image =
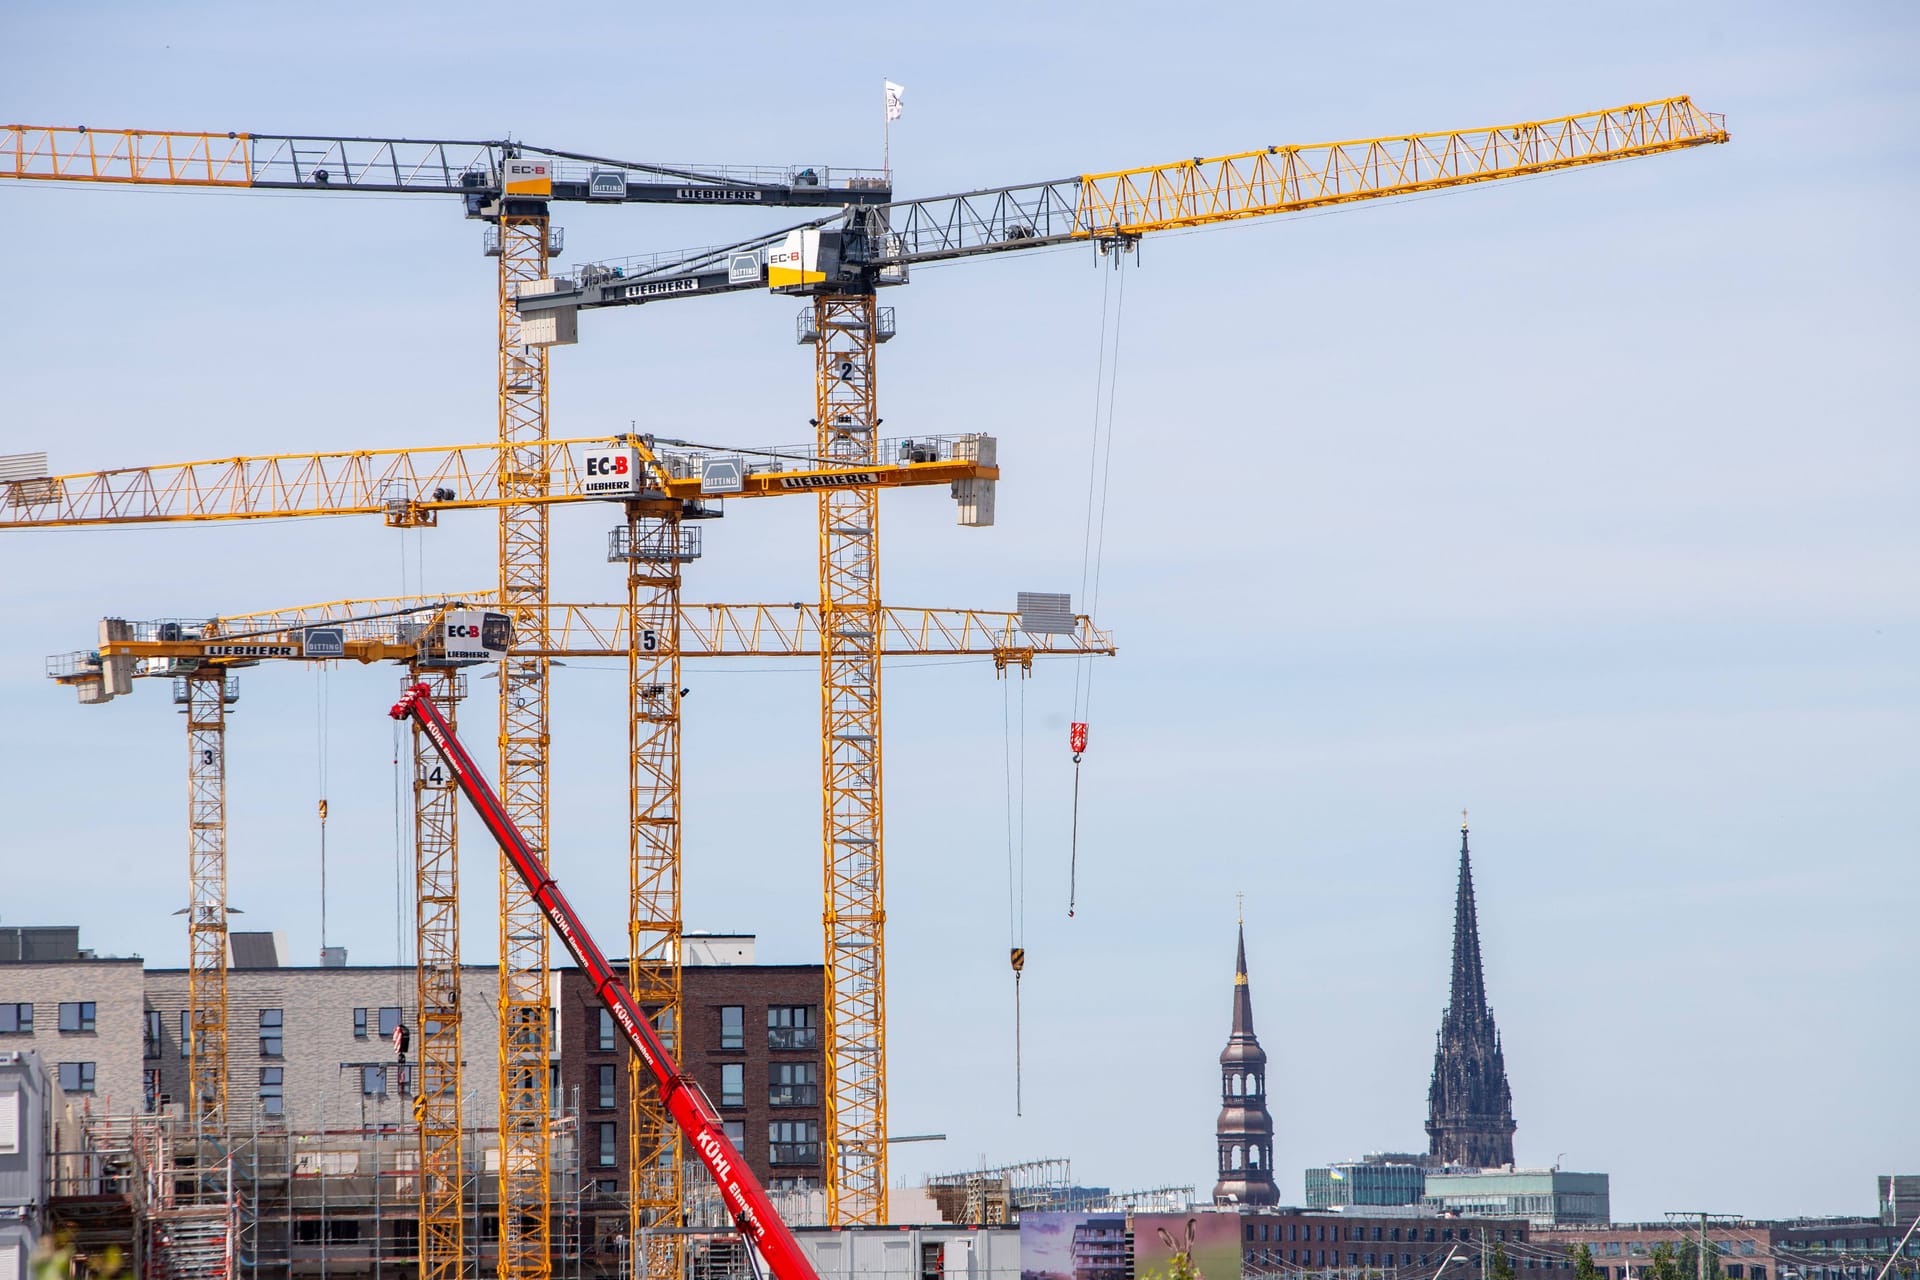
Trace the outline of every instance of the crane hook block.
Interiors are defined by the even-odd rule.
[[[1023,947],[1013,947],[1010,953],[1011,966],[1014,972],[1019,973],[1024,970],[1025,957],[1026,953]]]
[[[1088,724],[1084,722],[1072,722],[1070,726],[1070,749],[1073,753],[1075,763],[1079,762],[1082,755],[1087,750],[1088,738]]]

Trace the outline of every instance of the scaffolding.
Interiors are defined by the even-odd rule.
[[[277,1120],[258,1118],[219,1141],[195,1135],[191,1120],[178,1114],[98,1115],[81,1112],[69,1124],[56,1123],[49,1205],[50,1224],[87,1257],[117,1250],[132,1263],[131,1273],[156,1280],[263,1280],[267,1277],[370,1277],[374,1280],[418,1280],[421,1256],[419,1145],[413,1126],[374,1124],[348,1129],[296,1130]],[[497,1272],[500,1251],[499,1130],[470,1123],[462,1133],[458,1166],[467,1213],[462,1274],[482,1277]],[[586,1280],[583,1265],[581,1156],[576,1108],[552,1116],[552,1274],[559,1280]]]

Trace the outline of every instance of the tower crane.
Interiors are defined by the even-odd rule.
[[[460,669],[487,661],[510,641],[508,618],[484,609],[494,590],[442,597],[343,601],[191,622],[102,619],[97,647],[49,658],[48,675],[78,692],[83,703],[101,703],[130,690],[134,678],[171,679],[179,702],[197,687],[215,697],[232,691],[232,672],[270,662],[403,662],[409,687],[422,686],[448,724],[455,723],[464,681]],[[461,1030],[456,822],[450,777],[433,766],[427,742],[415,739],[416,984],[418,1039],[416,1095],[422,1254],[457,1259],[463,1254],[464,1203],[460,1152]],[[1081,615],[1071,631],[1027,629],[1021,614],[988,611],[895,608],[884,611],[881,651],[888,656],[975,655],[992,657],[997,667],[1031,666],[1037,656],[1114,653],[1112,639]],[[808,605],[682,604],[674,640],[683,659],[818,655],[819,611]],[[622,605],[553,604],[545,631],[551,646],[541,657],[625,658],[631,650],[635,614]],[[225,796],[223,716],[212,763],[191,769],[192,787]],[[653,962],[660,969],[676,965],[677,951]],[[630,1099],[648,1097],[652,1089],[630,1090]]]
[[[537,341],[565,344],[577,338],[577,312],[757,288],[810,298],[799,319],[798,340],[814,347],[817,451],[845,466],[875,465],[884,455],[878,427],[875,350],[895,332],[892,309],[875,306],[877,289],[906,283],[911,266],[1083,242],[1108,255],[1128,251],[1149,234],[1522,177],[1728,141],[1724,119],[1676,97],[1546,119],[1475,129],[1284,146],[859,208],[721,248],[592,264],[520,292],[520,313],[543,322]],[[829,1222],[871,1225],[886,1222],[884,928],[880,672],[869,623],[879,609],[877,501],[871,491],[822,493],[819,501],[821,610],[832,639],[822,652],[823,861],[826,901]]]
[[[647,437],[621,434],[608,440],[540,442],[552,470],[543,478],[541,502],[621,501],[628,520],[614,532],[609,558],[629,564],[624,653],[630,666],[630,975],[637,997],[677,1023],[679,986],[679,564],[700,554],[697,530],[681,528],[682,518],[717,516],[723,496],[803,495],[824,488],[945,484],[962,496],[962,523],[979,523],[982,502],[989,518],[997,469],[970,460],[981,452],[973,436],[932,443],[916,458],[862,471],[821,464],[806,446],[720,454],[667,448]],[[513,456],[501,445],[245,458],[54,477],[39,454],[11,459],[0,493],[0,528],[209,521],[376,512],[400,527],[433,524],[442,509],[497,506],[508,501],[487,480]],[[182,675],[193,747],[191,780],[195,925],[210,934],[224,907],[224,673],[214,664]],[[437,931],[421,941],[422,957],[456,955],[452,794],[446,785],[417,784],[421,926]],[[680,1211],[680,1162],[657,1097],[634,1087],[632,1214],[672,1223]],[[192,1009],[193,1089],[225,1092],[225,983],[209,979],[207,999]],[[457,1159],[458,1089],[437,1087],[423,1094],[422,1142],[447,1134],[447,1149],[422,1158]],[[458,1241],[458,1200],[439,1208],[423,1202],[422,1249]],[[431,1001],[422,1001],[422,1062],[458,1060],[437,1043],[457,1033],[457,1019],[434,1017]],[[449,714],[457,701],[458,677],[444,661],[421,664],[431,696]],[[84,698],[124,691],[125,661],[78,680]],[[525,1066],[501,1074],[503,1129],[516,1091],[535,1087]],[[662,1271],[677,1267],[678,1236],[657,1233]],[[547,660],[543,641],[512,648],[511,662]],[[503,934],[501,947],[534,945],[525,934]],[[508,648],[478,645],[487,659]],[[422,1191],[440,1183],[423,1172]],[[503,1214],[512,1202],[503,1179]]]
[[[549,213],[551,202],[837,208],[891,198],[885,172],[813,166],[692,168],[626,161],[516,142],[11,125],[0,126],[0,178],[186,187],[458,196],[466,216],[487,223],[483,248],[496,260],[497,434],[511,461],[497,470],[500,606],[530,640],[545,617],[549,576],[543,442],[549,440],[547,354],[530,340],[547,337],[544,320],[523,321],[511,303],[517,293],[545,279],[563,240]],[[501,1078],[529,1082],[503,1100],[501,1276],[516,1280],[549,1275],[547,941],[543,918],[501,862]],[[549,724],[545,659],[512,658],[501,664],[499,766],[504,803],[537,849],[546,850]],[[189,904],[189,1004],[197,1012],[216,986],[225,989],[224,894]],[[191,1094],[196,1129],[222,1129],[224,1088],[202,1076]],[[221,704],[189,680],[189,724],[213,725]],[[206,865],[206,882],[224,852],[195,843],[193,857]],[[196,792],[195,806],[215,810],[220,800]],[[436,1261],[425,1280],[446,1280],[451,1273]],[[194,1026],[211,1034],[211,1022],[194,1012]]]

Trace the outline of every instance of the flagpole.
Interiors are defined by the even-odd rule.
[[[890,181],[890,132],[892,113],[885,87],[887,82],[883,80],[883,175]]]

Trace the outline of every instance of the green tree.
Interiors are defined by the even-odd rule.
[[[1599,1271],[1594,1263],[1591,1247],[1583,1242],[1574,1249],[1572,1256],[1574,1267],[1574,1280],[1599,1280]]]
[[[1673,1247],[1663,1242],[1653,1245],[1648,1265],[1642,1273],[1643,1280],[1694,1280],[1690,1272],[1683,1274]]]
[[[1496,1243],[1493,1250],[1486,1263],[1484,1270],[1484,1280],[1515,1280],[1515,1269],[1502,1244]]]

